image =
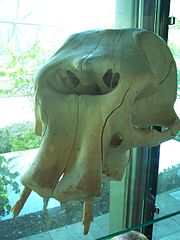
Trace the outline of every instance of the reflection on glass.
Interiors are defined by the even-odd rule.
[[[160,212],[157,217],[165,216],[167,214],[172,213],[179,210],[180,204],[180,150],[179,152],[180,144],[180,131],[175,139],[161,144],[160,153],[160,160],[158,180],[158,185],[156,202]],[[175,109],[179,117],[180,115],[180,50],[179,46],[180,30],[180,14],[178,10],[180,6],[179,0],[171,0],[170,15],[176,17],[176,21],[175,25],[169,26],[168,44],[172,52],[175,59],[177,65],[178,81],[178,85],[177,100],[175,104]],[[155,224],[153,228],[153,239],[157,240],[162,239],[164,240],[169,239],[180,239],[180,215],[179,215]]]

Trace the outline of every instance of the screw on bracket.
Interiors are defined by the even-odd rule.
[[[160,209],[156,203],[154,207],[154,211],[157,215],[158,214],[160,213]]]
[[[170,16],[168,19],[168,25],[174,25],[175,24],[175,20],[176,20],[174,16]]]

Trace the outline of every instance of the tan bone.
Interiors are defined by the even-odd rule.
[[[174,137],[176,133],[180,128],[180,122],[173,108],[176,97],[177,86],[176,67],[174,60],[165,42],[153,33],[136,29],[123,29],[121,30],[108,30],[84,32],[72,35],[61,48],[37,74],[35,87],[36,93],[36,133],[42,136],[42,142],[37,156],[27,172],[22,176],[22,181],[27,191],[23,191],[23,199],[33,190],[43,197],[48,198],[53,197],[62,202],[66,201],[83,199],[85,202],[83,222],[85,226],[84,233],[87,235],[92,217],[92,211],[93,197],[101,195],[101,180],[103,175],[115,180],[121,180],[128,162],[130,150],[135,147],[146,146],[155,146]],[[19,213],[25,200],[21,201],[13,209],[15,215]],[[151,129],[154,125],[167,128],[161,132]]]

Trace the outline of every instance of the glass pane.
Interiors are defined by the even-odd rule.
[[[55,0],[48,1],[40,0],[2,0],[0,3],[0,54],[1,52],[0,62],[0,165],[0,239],[7,240],[19,239],[28,236],[54,229],[60,228],[53,232],[47,233],[47,240],[50,235],[53,239],[61,232],[61,239],[69,239],[69,236],[76,239],[83,237],[83,228],[82,221],[83,203],[79,201],[61,204],[54,199],[50,199],[46,210],[46,202],[38,195],[33,191],[17,219],[12,220],[11,208],[19,198],[20,193],[23,187],[20,182],[20,178],[30,165],[36,156],[38,148],[40,144],[40,138],[34,134],[35,121],[34,114],[34,84],[33,79],[36,72],[45,61],[57,51],[68,36],[75,33],[92,29],[97,29],[114,28],[115,24],[115,0],[99,1],[93,0],[89,1],[79,0],[75,1],[67,0],[63,1]],[[97,198],[94,203],[94,220],[87,239],[94,239],[108,233],[109,227],[109,181],[102,182],[102,193],[101,198]]]
[[[153,235],[153,240],[160,240],[158,239],[165,240],[176,240],[180,238],[180,223],[179,225],[180,219],[180,214],[175,216],[174,216],[160,222],[154,224],[153,227],[154,230]]]
[[[168,215],[165,215],[167,216],[157,218],[151,221],[128,228],[115,233],[104,236],[105,237],[98,238],[98,240],[120,240],[129,239],[148,240],[146,236],[141,234],[140,229],[140,228],[145,227],[147,227],[153,224],[153,228],[154,228],[156,232],[157,227],[159,232],[158,232],[152,236],[152,239],[159,240],[171,240],[169,239],[175,240],[179,239],[179,224],[175,224],[179,222],[180,215],[180,210]],[[169,228],[164,229],[164,226],[169,226]]]
[[[172,140],[161,144],[160,151],[160,163],[159,168],[157,196],[156,200],[159,213],[156,217],[160,217],[173,212],[179,210],[180,202],[180,157],[179,159],[180,153],[179,149],[180,147],[180,131],[177,135],[176,140]],[[175,105],[175,109],[178,116],[180,117],[180,50],[179,46],[180,30],[180,13],[178,10],[180,4],[178,0],[171,0],[170,12],[170,16],[174,16],[176,19],[175,25],[169,26],[168,40],[168,44],[175,59],[177,67],[178,79],[178,84],[177,99]],[[180,239],[180,226],[179,224],[180,216],[176,216],[165,221],[155,224],[154,229],[153,235],[153,239]]]

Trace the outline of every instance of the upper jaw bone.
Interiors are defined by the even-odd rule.
[[[106,118],[106,111],[103,111],[103,109],[96,108],[93,100],[89,102],[89,96],[83,95],[85,96],[79,96],[79,108],[78,121],[76,131],[76,135],[74,143],[69,160],[66,167],[64,174],[62,178],[58,183],[53,192],[53,196],[62,202],[73,199],[84,199],[91,198],[95,196],[99,196],[101,192],[102,163],[102,143],[101,145],[103,128]],[[98,97],[97,102],[101,100]]]
[[[46,114],[50,115],[46,126],[45,126],[43,138],[40,148],[36,157],[33,163],[25,174],[23,175],[21,180],[24,185],[30,188],[35,191],[42,196],[46,198],[52,196],[53,189],[54,189],[60,177],[64,172],[68,161],[70,156],[70,153],[74,143],[76,132],[78,109],[78,103],[77,98],[71,95],[68,95],[62,99],[60,94],[57,102],[56,100],[49,96],[49,108],[46,108]]]

